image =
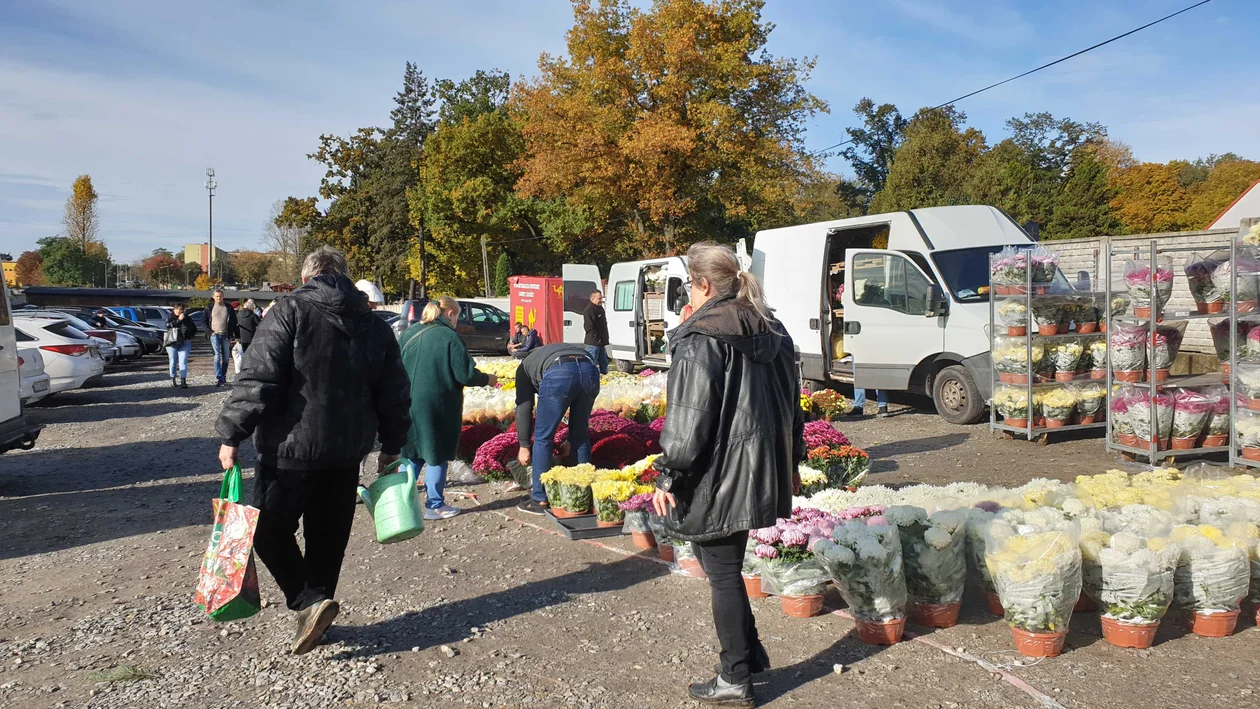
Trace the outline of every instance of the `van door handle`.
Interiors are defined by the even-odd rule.
[[[811,330],[820,330],[821,324],[819,318],[811,318],[809,321],[809,326]]]
[[[629,323],[629,327],[633,328],[638,326],[638,323],[635,321],[630,321]]]
[[[572,320],[566,319],[565,319],[563,323],[565,327],[573,325],[571,324],[573,324]]]
[[[844,334],[849,335],[855,335],[861,333],[861,326],[859,322],[849,320],[845,321],[844,330]]]

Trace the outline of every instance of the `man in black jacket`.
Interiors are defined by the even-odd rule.
[[[259,457],[252,504],[260,509],[253,547],[284,592],[289,609],[298,612],[294,654],[310,652],[340,611],[334,596],[353,520],[360,462],[380,436],[378,470],[398,459],[410,425],[410,389],[397,342],[386,324],[372,314],[365,297],[348,278],[345,258],[336,250],[325,245],[307,257],[302,272],[304,286],[278,300],[255,334],[248,366],[237,378],[215,426],[222,440],[219,458],[225,470],[236,463],[238,445],[252,434]],[[300,517],[306,543],[304,557],[294,537]]]
[[[241,309],[237,314],[237,325],[240,343],[244,352],[248,350],[261,319],[257,313],[253,299],[247,299],[242,305]]]
[[[606,348],[609,344],[609,333],[605,309],[602,305],[604,295],[599,291],[594,291],[590,297],[590,304],[584,313],[584,327],[585,335],[584,342],[591,357],[595,362],[601,375],[608,373],[609,360]]]

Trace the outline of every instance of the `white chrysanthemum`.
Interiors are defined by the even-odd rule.
[[[1125,553],[1113,548],[1100,548],[1097,554],[1097,560],[1104,566],[1116,566],[1125,564],[1128,558]],[[1082,556],[1091,560],[1095,557],[1090,556],[1095,546],[1101,546],[1094,542],[1086,542],[1082,544]],[[1086,551],[1086,547],[1090,548],[1089,552]]]
[[[1087,505],[1081,500],[1074,498],[1068,498],[1062,504],[1062,508],[1064,512],[1075,517],[1080,517],[1086,515],[1089,509]]]
[[[1080,549],[1082,557],[1087,560],[1094,561],[1099,560],[1103,547],[1102,543],[1094,540],[1088,540],[1080,542]]]
[[[829,546],[822,552],[827,559],[844,566],[852,566],[856,561],[856,556],[852,550],[846,546],[834,544]],[[819,551],[818,546],[815,551]]]
[[[1132,532],[1122,531],[1113,535],[1110,542],[1110,546],[1119,551],[1125,554],[1132,554],[1146,546],[1142,539]]]
[[[929,519],[931,524],[942,528],[951,535],[966,523],[968,516],[968,511],[963,509],[952,509],[939,511],[932,514]]]
[[[1084,534],[1092,532],[1096,532],[1103,531],[1103,521],[1093,517],[1086,517],[1079,520],[1081,533]]]
[[[1131,555],[1128,560],[1129,564],[1136,568],[1153,572],[1160,570],[1159,561],[1159,553],[1143,547]]]
[[[888,557],[888,550],[881,544],[879,540],[873,537],[866,537],[858,540],[856,548],[857,556],[864,561],[882,562]]]
[[[944,549],[949,546],[953,538],[952,534],[941,527],[934,526],[927,529],[924,534],[924,538],[925,542],[935,549]]]
[[[922,508],[908,505],[897,505],[887,509],[884,514],[889,521],[895,524],[899,527],[904,527],[926,521],[927,517],[926,511]]]
[[[1011,524],[1006,521],[999,518],[992,521],[989,525],[988,533],[995,543],[1001,544],[1015,535],[1015,530]]]

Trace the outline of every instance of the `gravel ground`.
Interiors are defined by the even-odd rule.
[[[314,707],[391,703],[417,706],[658,707],[693,706],[685,698],[685,683],[709,677],[717,658],[706,583],[679,576],[619,538],[602,545],[569,542],[513,508],[520,497],[483,485],[464,489],[477,497],[452,500],[468,513],[430,526],[418,539],[388,547],[374,543],[368,514],[360,509],[339,590],[343,612],[319,649],[301,658],[286,653],[293,622],[268,574],[260,567],[266,609],[252,619],[223,625],[207,621],[190,601],[219,479],[212,425],[225,393],[214,388],[206,351],[196,352],[189,391],[171,389],[157,360],[116,368],[101,387],[54,397],[31,412],[47,426],[35,450],[0,457],[0,707]],[[1017,667],[1007,628],[968,597],[960,626],[934,633],[911,627],[918,639],[888,648],[865,646],[852,636],[853,623],[836,613],[806,620],[786,618],[772,599],[753,602],[775,668],[756,679],[761,706],[954,708],[1260,706],[1253,662],[1260,638],[1250,620],[1235,637],[1206,641],[1165,622],[1159,644],[1148,651],[1120,650],[1101,641],[1095,614],[1077,614],[1065,656]],[[995,439],[984,427],[954,428],[908,401],[894,402],[894,417],[847,422],[841,427],[875,459],[871,481],[894,484],[964,480],[1010,485],[1040,475],[1065,478],[1118,466],[1092,437],[1045,445]],[[843,607],[839,597],[828,597],[829,610]],[[243,450],[243,464],[252,467],[252,451]]]

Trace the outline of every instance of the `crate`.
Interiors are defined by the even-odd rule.
[[[592,514],[578,517],[562,518],[555,517],[548,509],[547,515],[565,537],[571,540],[591,539],[618,536],[623,535],[623,527],[619,525],[614,527],[598,527],[598,516]]]

